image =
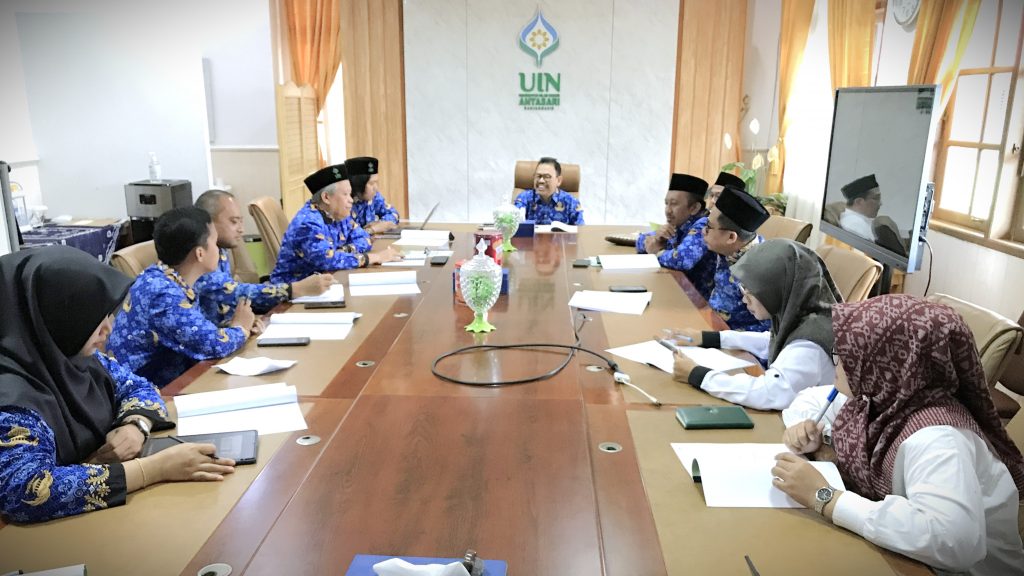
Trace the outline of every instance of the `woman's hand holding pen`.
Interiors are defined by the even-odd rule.
[[[822,445],[823,432],[824,424],[815,422],[814,420],[808,419],[789,427],[784,431],[783,438],[783,442],[787,448],[796,454],[805,454],[817,451]]]
[[[699,346],[702,342],[702,331],[689,328],[683,328],[681,329],[664,329],[663,332],[665,334],[664,338],[679,346]]]

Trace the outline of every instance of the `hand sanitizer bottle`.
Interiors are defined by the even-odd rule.
[[[161,166],[154,152],[149,153],[150,158],[149,169],[149,179],[152,181],[159,181],[161,178]]]

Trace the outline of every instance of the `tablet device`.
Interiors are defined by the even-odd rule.
[[[176,437],[186,443],[207,443],[216,445],[216,457],[233,459],[237,465],[255,464],[256,460],[258,443],[258,434],[256,430],[239,431],[183,436]],[[152,437],[144,445],[141,456],[145,457],[180,444],[171,437]]]
[[[304,304],[304,309],[318,309],[341,308],[345,308],[347,303],[343,300],[336,300],[332,301],[326,301],[308,302]]]
[[[742,407],[736,406],[690,406],[676,408],[676,419],[687,429],[746,429],[753,428],[754,424]]]
[[[640,285],[610,285],[608,290],[612,292],[629,293],[640,293],[647,292],[647,287]]]

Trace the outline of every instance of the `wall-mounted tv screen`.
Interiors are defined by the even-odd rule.
[[[931,189],[926,173],[930,165],[935,124],[936,85],[895,87],[845,88],[836,91],[830,149],[820,227],[823,232],[862,251],[882,263],[907,272],[915,272],[920,266],[921,241],[927,225],[927,211],[930,207]]]

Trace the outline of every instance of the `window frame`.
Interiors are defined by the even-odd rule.
[[[993,66],[959,70],[950,100],[942,117],[941,136],[937,144],[934,178],[936,191],[930,228],[955,237],[1024,258],[1024,190],[1022,186],[1022,161],[1021,146],[1024,141],[1024,92],[1021,85],[1024,80],[1021,68],[1022,47],[1024,43],[1024,16],[1022,16],[1016,47],[1015,61],[1012,66]],[[976,186],[981,158],[980,150],[994,150],[998,152],[999,160],[992,200],[986,218],[977,218],[940,207],[948,152],[951,146],[978,150],[974,180]],[[987,79],[981,130],[978,142],[949,140],[960,77],[986,75]],[[1001,140],[997,145],[983,143],[994,74],[1010,73],[1010,84]],[[990,64],[994,64],[1000,33],[1005,23],[999,19],[993,40]],[[997,14],[1002,14],[1004,0],[1000,0]],[[975,193],[973,188],[967,210],[974,201]],[[1008,163],[1013,161],[1013,170],[1008,169]]]

